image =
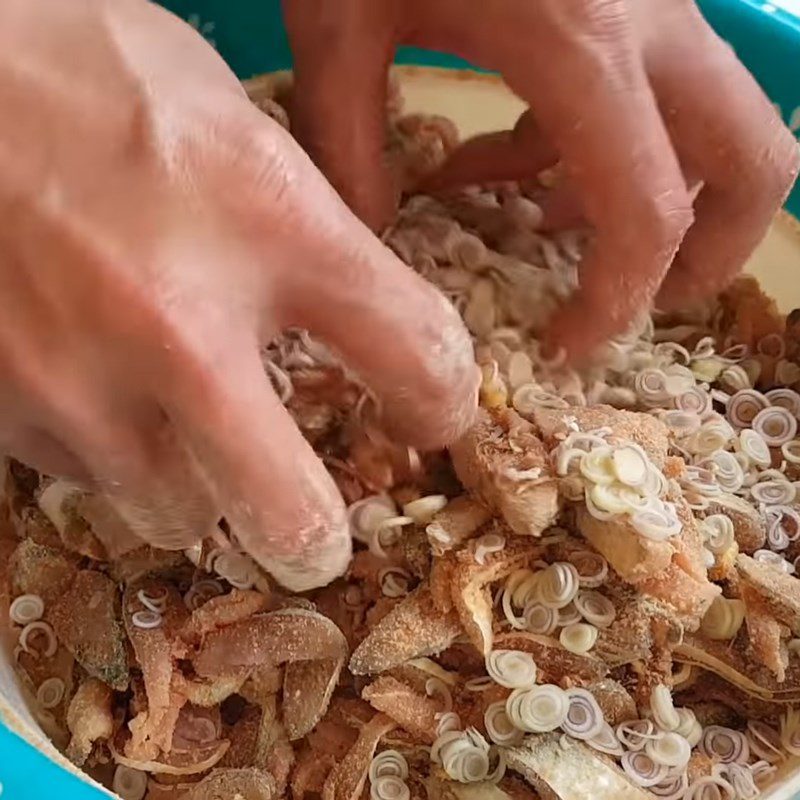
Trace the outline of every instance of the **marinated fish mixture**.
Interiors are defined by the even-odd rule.
[[[558,180],[557,170],[532,183],[471,187],[443,198],[408,196],[384,241],[456,304],[472,334],[483,375],[480,421],[447,453],[421,454],[391,442],[381,430],[375,400],[327,349],[304,331],[289,331],[264,352],[265,368],[280,397],[335,478],[349,506],[356,552],[346,578],[299,597],[284,592],[242,551],[225,523],[192,551],[168,552],[112,537],[102,499],[13,462],[7,464],[1,545],[18,673],[39,722],[70,760],[126,800],[316,800],[603,800],[750,800],[800,754],[800,502],[800,313],[784,318],[752,279],[742,278],[714,302],[679,314],[649,316],[607,347],[585,372],[543,356],[536,339],[552,310],[576,287],[585,231],[543,235],[538,201]],[[458,142],[454,125],[436,116],[404,115],[394,94],[389,109],[390,151],[409,182],[438,165]],[[256,83],[253,98],[264,111],[288,125],[273,89]]]

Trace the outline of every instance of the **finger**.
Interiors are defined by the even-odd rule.
[[[536,202],[542,210],[542,217],[541,230],[547,232],[582,227],[587,224],[582,205],[580,196],[573,185],[566,183],[544,193]]]
[[[520,117],[513,130],[496,132],[477,136],[463,143],[450,157],[438,171],[424,179],[420,187],[420,191],[433,192],[465,185],[498,181],[532,179],[537,177],[540,172],[558,161],[558,155],[549,141],[541,133],[529,110]]]
[[[301,434],[269,385],[254,341],[226,356],[223,364],[210,362],[206,353],[187,352],[175,362],[174,378],[164,389],[164,406],[196,456],[232,528],[244,548],[283,585],[294,591],[302,591],[326,584],[344,572],[350,560],[351,544],[345,508],[334,482]]]
[[[711,296],[719,292],[739,272],[768,229],[772,219],[789,192],[798,170],[798,146],[757,84],[733,53],[697,14],[683,19],[682,36],[672,37],[669,51],[656,48],[648,66],[662,107],[671,109],[666,118],[683,164],[704,181],[695,203],[695,222],[686,237],[658,298],[660,307],[668,308],[685,305],[687,297]]]
[[[285,231],[270,230],[263,243],[264,253],[277,246],[285,263],[280,277],[280,288],[271,309],[282,327],[295,326],[306,328],[339,351],[349,366],[380,396],[385,416],[395,435],[416,446],[434,448],[449,444],[471,424],[477,405],[478,372],[474,362],[471,340],[457,312],[440,292],[406,266],[346,209],[307,161],[297,159],[295,181],[305,189],[302,201],[285,199]]]
[[[16,459],[44,474],[55,477],[60,477],[77,482],[87,481],[90,477],[85,467],[78,458],[56,439],[45,431],[35,427],[21,427],[0,436],[0,452]]]
[[[158,409],[151,407],[127,414],[112,413],[99,402],[85,400],[79,403],[67,401],[58,411],[58,431],[68,447],[78,454],[90,476],[88,483],[104,496],[135,536],[153,545],[166,549],[185,549],[210,533],[220,519],[220,513],[202,476],[188,451],[175,435],[175,431]]]
[[[533,4],[493,1],[492,36],[486,36],[484,16],[460,14],[458,0],[444,0],[434,4],[414,3],[414,12],[426,21],[427,41],[437,47],[445,46],[482,65],[500,69],[511,88],[529,104],[544,135],[553,143],[582,197],[585,215],[596,231],[594,243],[582,262],[580,289],[554,319],[549,338],[575,359],[588,355],[598,344],[626,328],[639,311],[650,306],[692,217],[686,187],[637,49],[624,0],[546,0]]]
[[[294,57],[294,86],[292,112],[292,131],[352,210],[375,231],[388,223],[395,211],[397,196],[384,155],[388,70],[394,54],[392,26],[385,13],[390,4],[358,0],[347,0],[333,4],[320,0],[284,0],[284,18]]]

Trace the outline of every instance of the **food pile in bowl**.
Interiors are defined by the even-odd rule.
[[[327,348],[304,331],[289,331],[263,353],[267,374],[303,432],[334,476],[349,507],[356,552],[347,575],[330,586],[298,596],[283,591],[240,548],[225,521],[198,546],[183,552],[157,551],[129,537],[121,549],[100,498],[10,461],[6,467],[5,521],[0,534],[17,670],[38,721],[70,760],[126,800],[278,800],[423,800],[622,799],[729,800],[754,798],[800,754],[800,393],[800,314],[783,317],[752,279],[742,278],[712,303],[681,313],[643,318],[580,372],[543,354],[536,339],[551,312],[576,286],[585,232],[541,233],[538,201],[559,178],[552,171],[534,183],[473,187],[438,198],[408,195],[384,241],[455,303],[472,334],[483,376],[479,422],[446,453],[422,454],[395,444],[382,432],[374,398]],[[409,182],[441,163],[458,141],[454,125],[439,117],[403,114],[395,95],[389,108],[390,151]],[[285,125],[281,85],[255,84],[253,101]]]

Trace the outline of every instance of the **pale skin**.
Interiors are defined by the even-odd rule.
[[[448,50],[499,71],[532,108],[515,130],[471,143],[436,180],[445,185],[479,179],[528,177],[560,157],[570,178],[547,215],[583,218],[597,229],[596,245],[582,266],[582,291],[555,320],[550,339],[577,359],[626,325],[637,308],[715,292],[739,270],[789,190],[798,168],[796,144],[750,76],[705,25],[690,0],[487,0],[479,13],[465,14],[463,0],[285,0],[286,20],[298,64],[294,129],[318,166],[282,128],[251,106],[236,78],[204,39],[171,15],[142,0],[5,0],[0,6],[0,449],[48,473],[70,477],[103,492],[139,536],[166,547],[189,546],[224,514],[251,555],[293,590],[323,584],[345,570],[350,548],[345,511],[335,485],[278,400],[263,372],[258,348],[288,326],[304,326],[337,349],[382,400],[388,426],[397,439],[422,448],[445,446],[469,426],[476,407],[477,377],[469,338],[456,313],[371,234],[389,218],[395,197],[381,157],[386,74],[395,43],[411,41]]]

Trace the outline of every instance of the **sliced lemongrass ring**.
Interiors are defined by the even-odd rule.
[[[488,706],[484,714],[484,722],[488,736],[494,743],[503,746],[512,746],[521,742],[524,736],[524,732],[515,727],[508,715],[506,709],[506,702],[498,701]]]
[[[739,428],[745,428],[750,427],[757,416],[761,411],[770,407],[769,400],[762,394],[752,389],[741,389],[733,395],[726,408],[727,419],[735,426]]]
[[[54,656],[58,647],[57,639],[52,627],[47,623],[39,620],[28,623],[22,630],[19,639],[19,645],[24,652],[37,657],[41,654],[48,658]],[[33,648],[30,640],[34,637],[39,635],[43,635],[46,641],[44,649],[41,653],[37,649]]]
[[[598,629],[593,625],[582,623],[574,623],[563,628],[560,634],[559,640],[562,646],[567,650],[576,654],[584,654],[590,651],[596,642],[598,634]]]
[[[406,780],[409,775],[409,770],[407,761],[404,756],[397,751],[391,749],[382,751],[376,754],[371,761],[368,774],[370,782],[374,782],[377,778],[385,776],[393,776],[398,777],[402,780]]]
[[[476,541],[475,554],[475,561],[481,565],[485,565],[486,556],[502,551],[505,547],[506,542],[505,537],[492,533],[483,535]]]
[[[656,732],[654,723],[650,720],[642,719],[621,722],[616,728],[616,734],[621,743],[629,750],[634,751],[638,751],[643,749],[647,741],[661,736],[661,732]]]
[[[617,484],[595,484],[589,491],[593,505],[604,513],[616,516],[626,514],[631,511],[631,507],[628,501],[621,496],[621,487]]]
[[[719,382],[732,392],[751,389],[753,385],[751,379],[746,370],[739,365],[732,365],[723,370],[719,377]]]
[[[666,387],[667,377],[663,370],[655,368],[645,368],[637,373],[634,378],[633,387],[643,402],[649,405],[657,406],[666,402],[670,398],[670,393]]]
[[[745,429],[740,432],[739,437],[739,446],[742,452],[754,463],[759,466],[768,466],[771,462],[771,455],[769,447],[761,434],[754,430],[750,429]]]
[[[231,550],[221,554],[214,560],[214,571],[222,578],[237,589],[249,589],[253,587],[257,576],[255,564],[249,557],[242,553]]]
[[[546,684],[529,689],[518,689],[513,691],[506,701],[506,711],[509,718],[517,729],[532,733],[540,733],[552,731],[561,726],[569,709],[569,700],[565,692],[556,685]]]
[[[780,734],[776,729],[760,720],[748,720],[746,734],[751,752],[769,763],[775,763],[785,760],[786,756],[783,750]]]
[[[701,417],[711,409],[711,399],[708,392],[698,386],[695,386],[690,389],[679,396],[675,397],[674,402],[676,409],[693,413]]]
[[[52,709],[58,707],[64,698],[66,689],[64,681],[56,677],[51,677],[42,682],[37,691],[37,701],[40,706],[45,709]]]
[[[569,556],[570,561],[575,567],[578,573],[578,578],[580,587],[585,588],[596,588],[604,583],[608,575],[608,562],[602,555],[586,550],[573,553]]]
[[[621,759],[621,765],[623,770],[634,783],[644,788],[656,785],[664,780],[668,775],[669,770],[665,765],[655,763],[644,751],[631,751],[624,754]]]
[[[433,519],[435,515],[444,509],[448,502],[446,495],[427,495],[407,503],[402,507],[403,516],[412,518],[416,524],[429,524]]]
[[[677,775],[670,775],[660,782],[648,788],[648,792],[661,800],[682,800],[689,784],[687,775],[684,771]]]
[[[449,688],[445,682],[439,678],[435,677],[431,677],[426,681],[425,688],[426,694],[430,697],[437,697],[441,699],[444,705],[445,711],[451,711],[453,707],[453,699]]]
[[[681,720],[679,715],[673,705],[672,694],[669,688],[663,684],[658,684],[652,691],[650,701],[651,711],[655,722],[663,731],[674,731],[679,727]]]
[[[169,593],[165,588],[159,595],[155,596],[151,595],[144,590],[139,590],[137,594],[137,598],[142,605],[148,610],[161,614],[165,611]]]
[[[410,573],[402,567],[396,566],[392,566],[381,569],[378,574],[378,583],[384,596],[392,598],[396,598],[404,596],[408,593],[412,577]]]
[[[598,628],[608,627],[615,620],[616,612],[614,605],[608,598],[596,591],[580,591],[574,601],[575,607],[581,616],[588,622]]]
[[[521,627],[533,633],[543,635],[549,635],[553,633],[559,625],[560,617],[560,611],[554,608],[550,608],[539,603],[532,603],[525,607],[523,614],[523,624]]]
[[[460,731],[462,726],[460,718],[457,713],[450,711],[436,713],[435,718],[437,721],[436,732],[438,736],[450,731]]]
[[[613,729],[605,720],[598,733],[590,739],[586,740],[586,743],[595,749],[606,754],[618,757],[622,755],[625,751],[621,743],[618,739]]]
[[[612,457],[613,449],[607,445],[597,447],[587,453],[583,453],[580,461],[579,468],[581,475],[592,483],[604,485],[613,483],[615,479],[615,472]]]
[[[728,517],[722,514],[716,514],[706,517],[701,523],[701,529],[704,539],[705,546],[714,554],[719,555],[728,551],[733,545],[735,541],[735,532],[732,520]]]
[[[112,787],[115,794],[119,796],[122,800],[142,800],[147,793],[148,785],[148,776],[145,772],[122,765],[118,765],[115,770],[113,778]]]
[[[800,439],[793,439],[793,440],[786,442],[781,445],[781,451],[784,458],[787,462],[794,464],[800,464]]]
[[[385,775],[377,778],[370,786],[370,800],[410,800],[411,795],[410,790],[404,781],[398,777],[391,775]]]
[[[224,594],[224,590],[222,585],[217,579],[203,579],[193,584],[186,593],[184,597],[184,603],[189,610],[195,610],[214,597]]]
[[[605,722],[602,711],[593,695],[588,690],[580,688],[573,688],[566,691],[569,701],[569,706],[567,714],[561,726],[564,732],[576,739],[587,740],[592,739],[601,734]]]
[[[692,435],[700,429],[702,422],[701,418],[694,412],[675,409],[663,411],[658,414],[659,419],[669,428],[674,437],[682,440]]]
[[[619,515],[604,510],[596,505],[592,497],[592,491],[597,485],[587,485],[585,489],[584,502],[585,500],[586,507],[591,516],[601,521],[610,521],[615,519]]]
[[[614,472],[618,480],[627,486],[636,487],[642,487],[646,480],[648,469],[648,459],[645,453],[639,446],[630,444],[614,448],[611,455]]]
[[[654,762],[673,768],[682,769],[688,764],[692,749],[688,741],[682,736],[675,732],[666,732],[659,738],[647,741],[645,745],[645,751]]]
[[[695,730],[697,726],[697,719],[695,714],[691,709],[683,707],[675,709],[679,719],[679,723],[674,732],[679,734],[688,740]],[[677,683],[673,675],[673,684]],[[692,746],[697,743],[689,741]]]
[[[749,488],[751,495],[758,503],[768,505],[789,505],[794,503],[797,493],[796,486],[784,478],[776,480],[770,480],[760,481]]]
[[[745,611],[744,603],[738,599],[730,599],[722,597],[716,597],[708,609],[701,622],[700,630],[705,636],[718,641],[725,641],[734,638],[740,629],[744,619]]]
[[[9,617],[13,623],[24,626],[41,619],[44,613],[45,605],[43,600],[39,595],[31,594],[24,594],[17,597],[11,604],[9,611]]]
[[[486,669],[489,676],[498,684],[510,689],[529,688],[535,685],[537,674],[537,667],[531,655],[520,651],[506,650],[493,650],[486,659]]]
[[[784,408],[790,412],[795,418],[800,417],[800,394],[792,389],[786,388],[776,388],[765,393],[765,397],[768,399],[772,406],[779,406]]]
[[[728,492],[735,493],[741,488],[744,482],[744,471],[734,454],[724,450],[717,450],[698,466],[713,469],[717,483]]]
[[[557,610],[558,616],[557,626],[562,627],[580,622],[582,618],[581,614],[575,606],[575,602],[573,601],[566,606]]]
[[[558,609],[565,607],[575,598],[579,589],[579,579],[577,569],[570,562],[555,562],[541,572],[542,576],[537,585],[538,593],[538,600],[544,605]]]
[[[663,541],[680,533],[682,529],[682,524],[676,513],[673,504],[659,501],[659,506],[654,506],[646,510],[636,512],[631,517],[631,525],[643,537],[657,541]]]
[[[773,447],[779,447],[794,438],[797,432],[798,426],[797,418],[787,409],[780,406],[772,406],[759,412],[752,422],[752,429],[761,435],[768,446]]]
[[[580,464],[580,462],[586,454],[586,451],[575,447],[567,448],[563,444],[556,450],[555,457],[555,465],[556,473],[562,477],[568,475],[574,463]]]
[[[468,691],[477,692],[483,692],[495,685],[494,680],[488,675],[486,676],[482,676],[470,679],[465,682],[464,686]]]
[[[131,618],[132,624],[136,627],[145,630],[154,629],[160,627],[163,621],[163,618],[161,614],[147,610],[148,611],[138,611],[133,614]]]
[[[667,488],[667,481],[662,472],[651,463],[649,464],[648,475],[643,490],[646,494],[654,497],[658,497],[666,492]]]
[[[747,737],[739,731],[717,725],[712,725],[705,727],[700,745],[701,751],[707,756],[723,763],[748,763],[750,752],[749,743]]]

